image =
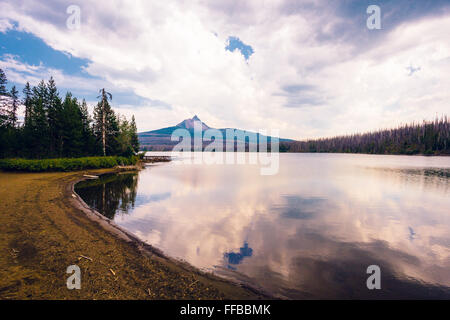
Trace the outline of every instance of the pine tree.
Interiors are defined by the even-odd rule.
[[[101,89],[100,91],[101,95],[97,97],[101,99],[97,105],[94,110],[94,132],[96,136],[102,147],[102,153],[105,157],[106,154],[113,154],[117,151],[118,147],[117,138],[119,130],[117,119],[114,112],[109,104],[109,100],[112,100],[112,95],[104,90],[106,89]]]
[[[49,135],[48,132],[48,122],[46,110],[47,108],[47,88],[44,81],[42,80],[37,87],[33,87],[32,92],[33,92],[32,99],[32,128],[31,132],[30,141],[32,146],[31,151],[31,157],[35,157],[40,158],[48,156]]]
[[[7,91],[6,87],[7,81],[6,75],[2,69],[0,69],[0,127],[2,127],[7,124],[8,119],[7,108],[8,99],[4,97],[7,96]]]
[[[83,153],[84,142],[83,141],[83,129],[82,114],[80,106],[78,103],[77,99],[72,97],[72,93],[68,92],[64,100],[62,107],[62,115],[61,120],[62,128],[61,133],[63,149],[63,155],[67,157],[74,157],[81,156]]]
[[[6,75],[2,69],[0,69],[0,96],[3,96],[8,95],[8,94],[6,86],[7,82],[7,78]]]
[[[63,149],[62,132],[63,128],[62,111],[62,102],[55,84],[53,77],[51,77],[47,84],[46,99],[46,111],[48,119],[49,131],[49,153],[52,155],[57,155],[61,156]]]
[[[82,128],[84,144],[84,155],[89,155],[98,154],[99,146],[94,135],[92,124],[92,119],[89,114],[87,104],[84,98],[80,107],[82,123]]]
[[[32,111],[33,107],[33,94],[32,89],[28,81],[23,90],[23,99],[22,103],[24,104],[25,108],[24,126],[22,132],[23,148],[23,152],[28,158],[30,155],[30,151],[32,148],[33,124],[32,119],[33,121],[33,115]]]
[[[32,91],[29,82],[27,82],[22,92],[24,96],[23,103],[25,107],[25,111],[24,124],[25,128],[29,124],[31,115],[32,101],[31,102]]]
[[[106,154],[106,142],[107,118],[108,112],[107,110],[109,106],[108,99],[112,100],[112,95],[103,88],[99,92],[102,94],[96,98],[101,98],[101,100],[98,105],[99,109],[96,109],[97,113],[98,113],[98,117],[97,121],[98,129],[100,129],[102,147],[103,155],[104,157]]]
[[[132,156],[135,152],[139,151],[139,145],[135,120],[134,116],[132,116],[132,122],[129,121],[124,117],[119,116],[119,134],[117,138],[118,145],[117,154],[127,157]]]
[[[17,90],[15,85],[11,89],[10,94],[9,94],[11,99],[10,99],[8,107],[8,122],[9,126],[14,127],[16,126],[17,122],[17,111],[19,104],[19,95],[18,97],[19,92]]]
[[[119,134],[117,138],[118,144],[118,151],[120,155],[124,155],[129,151],[130,153],[131,149],[129,150],[126,149],[130,148],[131,143],[129,131],[129,124],[126,118],[119,115],[118,117],[119,127]]]
[[[5,74],[1,68],[0,71],[0,157],[5,157],[7,153],[8,145],[8,129],[6,128],[8,121],[8,117],[6,105],[8,100],[4,97],[7,93],[6,89],[7,79]]]
[[[132,118],[130,126],[131,126],[131,145],[134,151],[135,152],[139,152],[140,146],[138,138],[137,129],[136,123],[134,115],[132,115]]]

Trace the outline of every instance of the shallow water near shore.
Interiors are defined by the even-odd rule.
[[[240,164],[183,164],[179,157],[170,163],[152,165],[137,173],[125,173],[103,176],[99,179],[80,182],[75,189],[86,203],[145,241],[171,256],[185,260],[196,267],[252,284],[280,298],[300,299],[309,298],[450,298],[450,157],[439,157],[324,154],[280,154],[279,173],[271,176],[260,175],[260,165]],[[381,290],[367,289],[367,268],[371,265],[378,265],[381,271]]]

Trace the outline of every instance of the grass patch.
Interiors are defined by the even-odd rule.
[[[135,165],[139,159],[135,156],[129,157],[109,156],[107,157],[94,157],[72,158],[42,159],[37,160],[23,159],[0,159],[0,170],[9,171],[38,172],[44,172],[51,171],[62,172],[82,170],[88,169],[109,168],[121,165]]]

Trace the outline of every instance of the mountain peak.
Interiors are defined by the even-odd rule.
[[[178,124],[177,123],[177,127],[181,127],[187,129],[194,129],[194,123],[197,122],[201,122],[202,124],[202,131],[209,129],[209,126],[208,126],[199,119],[197,115],[193,115],[195,116],[190,119],[186,119]]]

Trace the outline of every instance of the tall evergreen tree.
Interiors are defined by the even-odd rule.
[[[4,96],[8,94],[6,86],[7,83],[7,79],[6,75],[2,69],[0,69],[0,96]]]
[[[123,117],[120,115],[118,115],[119,133],[117,138],[118,146],[118,151],[121,155],[122,154],[126,153],[127,149],[130,145],[129,124],[125,117]]]
[[[7,137],[7,131],[6,126],[8,118],[5,107],[7,101],[4,96],[6,95],[6,87],[7,81],[6,76],[2,69],[0,69],[0,157],[5,157],[7,152],[7,146],[8,142]]]
[[[79,105],[77,99],[72,97],[72,93],[68,92],[64,100],[62,108],[62,113],[61,122],[62,128],[61,132],[63,151],[63,155],[67,157],[75,157],[83,155],[83,149],[84,145],[83,140],[83,130],[82,113]]]
[[[117,138],[119,130],[117,119],[114,112],[111,108],[109,102],[112,98],[112,95],[104,89],[101,89],[98,97],[100,100],[94,110],[94,132],[102,147],[102,155],[114,154],[118,147]]]
[[[0,69],[0,127],[1,127],[7,124],[8,117],[7,110],[7,105],[8,99],[4,97],[8,95],[6,87],[7,81],[6,75],[2,69]]]
[[[48,152],[49,138],[48,122],[46,108],[47,110],[47,88],[43,79],[38,85],[32,89],[32,121],[31,119],[32,127],[31,134],[29,138],[32,146],[31,150],[31,157],[36,158],[34,157],[41,158],[49,156]]]
[[[29,83],[30,82],[27,82],[22,92],[23,92],[24,97],[23,99],[23,103],[25,107],[24,124],[25,128],[29,123],[31,115],[32,101],[31,102],[32,92],[31,87]]]
[[[17,111],[19,104],[19,95],[18,97],[19,92],[17,91],[16,86],[11,87],[10,95],[10,99],[8,107],[8,122],[9,126],[14,127],[16,126],[17,122]]]
[[[81,113],[82,125],[83,138],[84,144],[84,154],[87,155],[98,154],[99,146],[94,135],[92,124],[92,119],[89,113],[86,101],[83,99],[80,109]]]
[[[23,103],[25,107],[24,124],[23,131],[22,129],[23,152],[26,156],[30,157],[29,151],[32,147],[32,139],[31,139],[33,132],[33,123],[32,121],[33,115],[32,111],[33,107],[33,94],[32,89],[28,81],[22,91],[23,95],[23,99],[22,103]]]
[[[53,77],[51,77],[47,84],[46,100],[47,104],[46,107],[46,111],[48,119],[49,131],[49,153],[53,155],[57,155],[61,156],[63,149],[62,130],[63,130],[62,107],[62,102],[55,84]]]
[[[134,151],[135,152],[139,152],[140,147],[138,138],[137,129],[136,123],[134,115],[132,115],[131,126],[131,145]]]

